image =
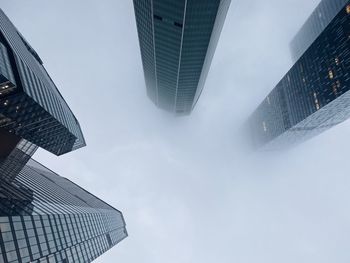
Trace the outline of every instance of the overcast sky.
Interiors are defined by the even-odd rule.
[[[146,96],[132,1],[128,0],[0,0],[1,7],[40,55],[49,73],[80,122],[88,145],[84,148],[60,157],[55,156],[42,150],[36,153],[35,158],[59,174],[72,180],[122,211],[126,220],[129,237],[95,262],[148,263],[258,263],[311,263],[350,263],[350,191],[350,178],[347,164],[350,152],[350,122],[346,122],[287,152],[265,156],[247,154],[239,148],[236,133],[240,125],[291,67],[289,42],[320,0],[233,0],[224,27],[203,93],[192,115],[186,118],[175,118],[156,109]]]

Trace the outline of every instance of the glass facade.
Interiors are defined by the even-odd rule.
[[[127,234],[122,213],[99,199],[72,182],[54,173],[34,160],[30,159],[17,176],[11,180],[0,180],[0,262],[63,262],[67,263],[90,262],[125,238]]]
[[[269,149],[285,147],[312,137],[349,118],[350,114],[350,43],[350,3],[348,0],[340,11],[300,58],[291,69],[259,106],[249,119],[249,124],[255,147]]]
[[[227,12],[231,1],[227,0],[182,0],[178,1],[164,0],[134,0],[134,6],[139,38],[141,53],[148,96],[158,107],[180,115],[190,114],[198,99],[203,88]]]
[[[290,45],[292,56],[294,64],[303,54],[310,46],[323,31],[333,19],[339,12],[347,2],[347,0],[322,0],[304,24],[292,41]]]
[[[0,176],[0,263],[55,262],[69,263],[90,262],[125,238],[127,234],[122,213],[69,180],[58,175],[30,158],[38,148],[41,147],[57,155],[74,150],[85,145],[84,138],[78,122],[59,92],[43,66],[41,59],[0,9]]]
[[[9,53],[8,55],[7,49],[4,44],[3,45],[0,41],[0,73],[3,79],[3,83],[5,79],[10,83],[16,84],[14,76],[10,62]],[[6,90],[7,92],[7,89],[4,89],[4,91]],[[1,86],[0,91],[2,88]]]
[[[4,157],[0,158],[0,180],[12,181],[19,173],[30,159],[38,148],[37,146],[23,139],[21,139],[9,153]]]
[[[61,155],[86,145],[79,123],[72,112],[43,66],[39,56],[0,9],[0,127],[29,141],[57,155]]]

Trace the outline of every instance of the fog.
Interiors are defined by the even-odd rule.
[[[46,68],[81,124],[88,146],[59,158],[41,149],[33,157],[59,174],[72,180],[123,212],[130,236],[94,262],[153,263],[210,263],[214,262],[227,263],[311,263],[350,263],[350,222],[349,198],[350,176],[346,165],[350,151],[350,142],[347,137],[350,131],[350,123],[346,122],[288,151],[271,153],[251,153],[244,150],[242,139],[237,134],[245,120],[292,66],[288,44],[320,0],[232,0],[231,5],[203,93],[191,116],[178,118],[158,110],[147,97],[142,68],[132,0],[63,0],[57,1],[35,0],[0,0],[0,6],[40,55]]]

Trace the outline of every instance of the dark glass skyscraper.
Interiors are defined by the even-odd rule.
[[[303,54],[291,69],[260,105],[250,118],[249,124],[255,146],[267,149],[279,148],[300,142],[324,131],[349,118],[350,112],[350,2],[346,1],[340,10]],[[333,4],[335,2],[327,1]]]
[[[322,0],[304,24],[300,30],[296,35],[292,41],[290,45],[293,61],[296,62],[309,47],[324,30],[344,6],[348,1],[346,0]]]
[[[58,175],[30,158],[38,148],[41,147],[57,155],[69,152],[85,145],[85,141],[79,124],[46,71],[38,55],[0,9],[0,263],[55,262],[67,263],[90,262],[125,238],[127,234],[122,213],[72,182]]]
[[[148,96],[158,107],[180,115],[190,114],[196,103],[202,91],[226,16],[231,0],[134,0],[134,5],[143,66]]]
[[[59,176],[31,159],[18,175],[10,181],[6,180],[0,180],[0,262],[57,262],[69,263],[90,262],[125,238],[127,234],[122,213],[67,179]]]
[[[61,155],[86,145],[79,123],[43,66],[43,63],[39,56],[0,9],[0,128],[27,140],[57,155]]]

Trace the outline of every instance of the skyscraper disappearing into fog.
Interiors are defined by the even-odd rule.
[[[348,119],[350,115],[350,8],[350,1],[332,0],[323,0],[311,17],[292,42],[292,48],[293,56],[298,59],[296,63],[254,112],[248,122],[255,147],[268,149],[283,148],[310,138]],[[318,17],[327,17],[326,20],[319,20]],[[305,42],[301,37],[306,37]]]
[[[127,234],[122,213],[67,179],[59,176],[30,158],[40,146],[56,155],[63,154],[85,146],[85,142],[80,125],[43,66],[39,56],[0,9],[0,263],[55,262],[69,263],[82,262],[90,262],[125,238]]]
[[[148,96],[158,107],[179,115],[185,115],[190,114],[201,94],[225,19],[231,0],[134,0],[134,6],[141,52],[145,79]]]

